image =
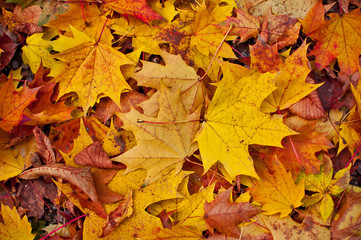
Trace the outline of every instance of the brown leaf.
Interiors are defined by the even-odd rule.
[[[213,232],[213,228],[220,232],[226,233],[233,237],[237,237],[241,234],[237,226],[240,223],[249,222],[251,217],[256,214],[257,214],[259,210],[251,205],[249,202],[245,203],[235,203],[229,202],[230,195],[232,191],[232,187],[227,190],[221,193],[211,203],[205,202],[204,209],[205,213],[204,217],[210,231]]]
[[[94,201],[98,201],[93,179],[89,169],[85,168],[78,168],[67,166],[63,164],[55,163],[57,164],[52,164],[45,166],[40,167],[31,169],[24,172],[19,175],[19,178],[28,179],[34,179],[44,175],[47,175],[61,178],[69,182],[78,187],[83,191]]]
[[[95,167],[105,169],[113,168],[118,169],[124,168],[124,166],[122,165],[113,164],[113,163],[103,149],[102,150],[101,142],[97,141],[87,147],[79,153],[74,157],[74,162],[80,165],[87,166]]]
[[[33,131],[34,133],[35,139],[37,143],[39,153],[42,155],[45,161],[45,165],[52,164],[53,164],[57,161],[56,160],[55,154],[52,148],[52,145],[48,137],[42,132],[40,128],[36,126]]]
[[[20,183],[19,187],[19,191],[17,195],[20,199],[20,203],[22,207],[31,210],[27,214],[28,217],[34,217],[39,219],[43,216],[44,212],[44,202],[41,198],[45,197],[49,199],[53,199],[57,197],[57,188],[53,182],[47,183],[41,179],[35,179],[34,181],[30,180],[25,180]]]
[[[332,222],[331,233],[333,239],[337,240],[342,239],[355,240],[360,239],[361,233],[361,188],[353,187],[346,195],[346,201],[337,214]]]
[[[93,176],[95,187],[99,201],[99,202],[104,203],[113,203],[120,200],[124,198],[124,196],[118,193],[111,190],[106,186],[113,178],[118,171],[116,170],[111,170],[97,169],[93,174]]]
[[[103,234],[99,237],[105,237],[111,233],[125,218],[131,216],[133,212],[133,208],[132,207],[133,205],[132,190],[130,189],[128,194],[123,201],[119,203],[119,205],[114,211],[109,214],[106,225],[103,229]]]

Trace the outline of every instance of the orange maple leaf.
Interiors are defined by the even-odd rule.
[[[36,100],[36,95],[40,88],[35,88],[31,89],[25,86],[21,91],[16,91],[14,87],[12,77],[10,77],[6,83],[2,87],[0,91],[0,128],[8,132],[9,132],[22,121],[23,113],[24,109],[28,107],[30,103]]]
[[[337,59],[341,72],[346,74],[349,76],[358,70],[359,60],[359,56],[361,53],[361,18],[360,9],[355,9],[354,11],[344,14],[339,14],[333,13],[329,14],[330,20],[326,20],[324,24],[307,35],[317,42],[310,55],[316,55],[315,64],[320,71],[330,64],[333,60]],[[312,29],[312,27],[307,27],[307,29]]]

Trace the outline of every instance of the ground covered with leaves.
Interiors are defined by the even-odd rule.
[[[115,239],[192,239],[229,240],[248,239],[361,239],[361,161],[358,156],[361,146],[361,89],[360,85],[361,21],[360,2],[356,0],[261,0],[133,0],[69,1],[51,0],[10,0],[0,2],[2,13],[0,20],[0,203],[0,239]]]

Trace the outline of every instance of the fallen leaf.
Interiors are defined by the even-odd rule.
[[[359,61],[358,57],[360,53],[359,46],[361,30],[359,26],[361,22],[361,16],[359,9],[355,9],[354,11],[341,15],[334,13],[329,13],[330,20],[326,21],[326,23],[308,35],[311,38],[317,42],[314,48],[309,54],[316,56],[315,63],[318,70],[322,70],[334,60],[337,59],[341,72],[349,76],[358,70]]]
[[[121,14],[126,15],[130,15],[135,17],[147,23],[153,20],[160,19],[162,19],[162,17],[147,5],[147,1],[145,0],[133,0],[129,2],[125,0],[103,0],[102,5],[107,8],[111,9]]]
[[[109,235],[110,233],[114,231],[119,224],[126,218],[131,216],[133,212],[132,205],[133,207],[132,190],[130,190],[128,195],[120,202],[118,207],[112,212],[108,215],[107,222],[103,229],[103,232],[101,236],[102,238]]]
[[[295,174],[299,173],[301,170],[308,174],[315,174],[320,172],[320,166],[324,162],[316,157],[316,153],[322,151],[326,152],[330,149],[334,147],[332,143],[326,138],[324,134],[317,133],[309,129],[298,135],[294,136],[290,136],[290,138],[285,138],[281,141],[284,148],[278,148],[275,153],[286,169],[291,171]]]
[[[233,187],[229,189],[221,193],[210,203],[206,202],[204,208],[205,213],[204,217],[210,231],[213,232],[213,228],[220,232],[235,237],[240,237],[240,232],[236,225],[243,223],[250,222],[253,215],[257,214],[259,210],[251,205],[249,202],[243,203],[235,203],[229,201]]]
[[[44,159],[45,161],[45,165],[50,164],[52,164],[56,162],[56,158],[55,153],[52,147],[52,145],[48,137],[42,132],[40,128],[36,126],[33,131],[34,133],[35,138],[39,150],[38,150],[41,155]]]
[[[66,67],[57,75],[53,81],[59,82],[59,96],[73,91],[77,93],[79,97],[79,104],[83,107],[84,115],[85,116],[89,108],[95,104],[99,94],[104,94],[109,97],[118,104],[120,104],[120,93],[130,88],[120,70],[119,66],[128,64],[133,65],[133,62],[127,59],[124,55],[113,48],[101,42],[97,42],[91,39],[86,35],[73,28],[72,31],[75,36],[74,38],[68,38],[68,41],[79,44],[52,56],[62,61]],[[60,45],[55,40],[52,45],[56,51]],[[63,36],[61,38],[67,38]]]
[[[113,164],[106,153],[104,151],[101,146],[101,142],[97,141],[96,142],[88,146],[76,155],[74,157],[74,162],[77,164],[84,166],[97,167],[97,168],[106,169],[112,168],[115,169],[120,168],[124,168],[124,166],[120,165]]]
[[[283,218],[279,218],[276,216],[263,216],[261,217],[266,225],[266,226],[271,232],[274,239],[288,239],[292,240],[313,239],[331,239],[330,231],[327,227],[321,226],[310,221],[306,218],[301,224],[296,222],[289,216]]]
[[[164,61],[165,65],[162,65],[146,61],[142,61],[143,67],[141,71],[135,73],[133,77],[137,80],[139,85],[156,89],[160,89],[162,84],[169,88],[172,92],[180,91],[181,100],[187,113],[190,114],[196,110],[199,106],[203,104],[206,97],[206,90],[203,82],[199,80],[199,77],[194,69],[186,64],[179,55],[173,55],[161,50],[160,55]],[[146,108],[143,103],[143,108]]]
[[[361,197],[361,193],[360,188],[352,187],[346,194],[346,201],[336,215],[332,223],[331,228],[331,234],[333,239],[339,240],[344,239],[355,240],[360,238],[361,234],[360,225],[361,227],[361,203],[360,201]]]
[[[4,150],[0,150],[0,180],[6,180],[10,178],[14,177],[21,173],[26,168],[30,167],[31,163],[31,155],[35,152],[37,147],[35,142],[34,137],[28,137],[22,141],[12,148],[9,148]]]
[[[34,238],[36,234],[32,234],[31,232],[32,230],[31,225],[28,221],[28,219],[25,215],[21,220],[16,208],[12,209],[5,205],[1,204],[1,215],[3,219],[3,222],[0,222],[0,226],[1,224],[2,226],[0,229],[0,235],[2,239],[7,240],[18,240],[16,239],[30,240],[34,239]]]
[[[27,179],[34,179],[40,177],[44,175],[50,176],[59,177],[69,182],[78,187],[86,193],[93,201],[98,201],[97,196],[92,176],[89,169],[83,168],[77,168],[64,165],[60,163],[51,164],[31,169],[24,172],[19,175],[20,178]]]
[[[292,177],[291,173],[286,171],[286,170],[280,161],[274,156],[271,161],[267,162],[266,165],[261,165],[257,170],[257,172],[261,178],[261,180],[256,180],[254,186],[250,188],[250,195],[253,197],[254,201],[261,203],[265,215],[270,215],[280,213],[280,218],[286,217],[291,213],[293,209],[302,205],[301,201],[304,196],[304,180],[297,184],[296,184]]]
[[[0,128],[10,133],[13,128],[21,123],[24,109],[28,107],[30,103],[36,100],[36,95],[40,88],[34,88],[32,89],[25,87],[18,92],[14,87],[12,78],[10,78],[2,87],[0,90],[0,96],[2,96],[0,100]]]
[[[281,119],[274,118],[259,111],[260,104],[267,95],[274,90],[274,83],[275,75],[267,73],[263,74],[254,73],[241,79],[235,79],[230,71],[225,71],[224,77],[207,109],[202,127],[195,140],[198,142],[205,172],[217,161],[220,161],[224,166],[226,170],[233,180],[237,175],[242,174],[258,178],[253,166],[253,162],[248,152],[248,145],[253,144],[280,146],[280,142],[283,137],[295,133],[282,124]]]
[[[189,115],[188,115],[179,99],[179,92],[174,93],[170,91],[163,85],[160,89],[160,98],[159,96],[160,111],[157,118],[148,117],[133,109],[128,113],[119,113],[117,114],[124,123],[124,128],[133,131],[137,142],[135,147],[117,157],[110,159],[116,161],[123,163],[127,166],[127,173],[140,168],[147,169],[147,174],[146,183],[152,182],[167,174],[173,169],[179,171],[186,158],[191,156],[197,149],[196,143],[192,143],[195,134],[199,127],[199,118],[200,114],[199,110]]]
[[[252,0],[240,0],[238,5],[245,6],[252,15],[257,16],[265,14],[270,8],[274,14],[280,15],[281,14],[286,14],[290,16],[290,17],[301,18],[305,17],[310,8],[319,0],[291,0],[287,1],[283,0],[260,0],[256,1]]]

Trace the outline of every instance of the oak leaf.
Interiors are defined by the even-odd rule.
[[[96,42],[83,33],[82,33],[72,27],[74,38],[67,38],[69,42],[78,44],[52,56],[62,61],[64,65],[64,69],[52,80],[59,83],[59,97],[70,92],[76,92],[79,97],[79,103],[83,108],[85,116],[89,108],[95,104],[99,94],[104,94],[109,97],[118,104],[120,104],[120,93],[130,88],[120,70],[120,65],[135,64],[125,57],[121,52],[117,51],[112,47],[101,42]],[[64,49],[57,40],[52,43],[54,50]],[[66,37],[60,35],[60,39]]]
[[[157,118],[148,117],[133,109],[128,113],[121,113],[117,114],[124,123],[124,128],[133,131],[137,142],[135,147],[117,157],[110,159],[116,161],[123,163],[127,166],[127,173],[140,168],[147,169],[147,174],[146,183],[153,182],[169,172],[172,169],[179,171],[186,158],[191,156],[197,149],[196,143],[192,143],[194,137],[199,127],[200,108],[190,115],[188,115],[179,99],[179,92],[174,93],[170,91],[163,85],[160,90],[159,102],[160,106],[159,114]]]
[[[1,95],[0,102],[0,128],[8,132],[10,132],[16,126],[21,123],[23,117],[23,113],[24,109],[28,107],[32,102],[36,100],[36,95],[40,88],[35,88],[31,89],[27,87],[25,87],[18,92],[14,87],[12,77],[10,77],[6,83],[1,87],[0,92],[0,97]]]
[[[293,209],[302,205],[301,199],[303,199],[305,190],[304,181],[296,184],[291,175],[291,172],[287,172],[281,162],[280,162],[275,155],[271,160],[261,167],[257,168],[257,172],[261,178],[261,180],[256,180],[255,185],[250,190],[250,194],[256,202],[263,204],[262,209],[266,215],[270,215],[280,213],[280,218],[286,217]]]
[[[28,220],[27,216],[24,216],[21,220],[16,208],[11,209],[11,208],[5,205],[1,204],[1,215],[3,219],[3,222],[0,222],[0,226],[2,226],[0,229],[0,235],[1,239],[6,240],[15,240],[17,239],[30,240],[34,239],[35,235],[31,233],[32,229],[31,225],[28,221]]]
[[[281,146],[280,142],[283,137],[295,133],[283,124],[281,119],[274,118],[259,111],[260,105],[264,98],[270,94],[274,89],[274,83],[275,75],[270,73],[262,74],[254,73],[241,79],[235,79],[230,71],[223,71],[224,77],[217,89],[215,94],[206,111],[202,128],[195,139],[198,143],[205,171],[207,171],[216,161],[220,161],[224,166],[226,170],[233,179],[238,175],[242,174],[258,178],[253,166],[253,162],[248,151],[248,145],[255,144],[277,146]]]
[[[55,153],[52,147],[52,145],[49,139],[40,128],[36,126],[33,131],[34,133],[35,139],[37,143],[38,149],[38,151],[40,154],[44,159],[45,165],[50,164],[52,164],[56,162],[56,158]]]
[[[308,35],[311,38],[317,42],[314,48],[309,54],[316,56],[315,63],[318,70],[322,70],[334,60],[337,59],[341,72],[349,76],[358,70],[360,50],[361,34],[361,18],[360,9],[355,9],[354,11],[341,15],[334,13],[329,13],[330,20],[328,20],[321,26]]]
[[[249,202],[243,203],[235,203],[229,201],[233,187],[221,193],[210,203],[206,202],[204,208],[205,213],[204,217],[210,231],[213,232],[213,228],[222,233],[235,237],[239,237],[240,233],[239,229],[236,226],[241,223],[251,222],[250,218],[254,215],[258,213],[259,210],[251,205]]]

